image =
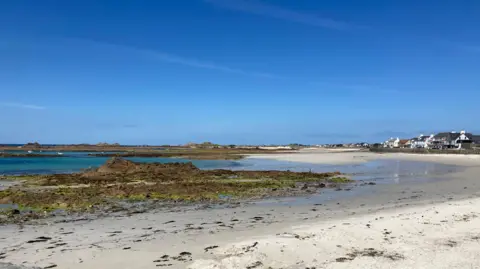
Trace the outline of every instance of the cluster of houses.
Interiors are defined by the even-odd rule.
[[[387,140],[383,143],[383,147],[388,148],[415,148],[438,149],[467,149],[475,147],[480,147],[480,135],[475,135],[468,133],[464,131],[458,132],[452,131],[454,132],[444,132],[436,134],[426,135],[421,134],[417,137],[409,139],[391,138]]]
[[[370,144],[365,142],[361,142],[359,143],[354,143],[336,144],[331,144],[315,145],[315,147],[326,148],[367,148],[371,145]]]

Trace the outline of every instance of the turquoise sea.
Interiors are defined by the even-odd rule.
[[[91,157],[86,153],[73,152],[75,153],[64,153],[64,157],[20,158],[0,158],[0,175],[38,174],[59,173],[69,173],[81,171],[83,169],[93,168],[98,167],[105,163],[109,158],[107,157]],[[240,166],[241,165],[233,161],[215,160],[193,160],[193,161],[177,158],[151,158],[133,157],[128,159],[137,162],[155,162],[162,163],[185,162],[191,162],[198,167],[202,169],[209,169],[224,168]]]

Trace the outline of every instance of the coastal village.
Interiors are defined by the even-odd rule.
[[[425,135],[421,134],[417,137],[412,138],[408,139],[402,139],[398,137],[394,138],[392,137],[381,144],[376,145],[385,148],[399,148],[422,149],[437,149],[441,150],[452,149],[465,149],[480,148],[480,135],[476,135],[463,131],[458,132],[454,131],[450,132],[443,132],[435,134]]]

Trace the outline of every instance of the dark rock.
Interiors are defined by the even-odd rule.
[[[11,215],[16,215],[20,214],[20,210],[16,209],[12,209],[10,212]]]

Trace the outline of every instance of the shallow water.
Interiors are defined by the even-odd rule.
[[[157,158],[134,157],[126,159],[138,162],[157,162],[161,163],[184,162],[191,162],[196,166],[202,169],[221,169],[244,170],[287,170],[303,172],[311,171],[316,172],[330,172],[337,171],[351,175],[354,180],[375,180],[381,183],[397,183],[424,178],[428,178],[432,176],[455,172],[463,169],[457,166],[434,163],[397,160],[376,160],[360,164],[334,165],[300,163],[262,159],[246,159],[233,161],[229,160],[189,160],[178,158]],[[94,157],[88,156],[88,152],[67,152],[66,157],[38,158],[0,158],[0,175],[37,174],[60,173],[67,173],[78,172],[84,169],[99,167],[109,159],[108,157]]]
[[[377,160],[359,164],[343,165],[311,166],[314,172],[337,171],[352,175],[352,179],[373,182],[377,184],[408,184],[416,182],[434,182],[442,179],[439,177],[447,174],[461,171],[465,169],[464,167],[435,163],[398,160]],[[351,186],[341,187],[349,189],[351,191],[337,191],[334,189],[323,189],[318,193],[303,197],[286,197],[267,199],[255,202],[255,204],[262,205],[275,205],[284,206],[320,204],[330,201],[340,201],[349,197],[354,197],[364,195],[374,195],[377,186],[366,185],[361,187]],[[303,169],[307,168],[310,164],[298,164],[298,168]]]
[[[302,172],[330,172],[337,171],[351,175],[352,179],[357,180],[373,181],[378,184],[399,184],[413,182],[421,182],[437,180],[438,176],[459,171],[465,168],[457,166],[434,163],[397,160],[376,160],[360,164],[340,165],[331,165],[300,163],[262,159],[247,159],[235,161],[221,160],[192,160],[193,164],[202,169],[262,170],[288,170]],[[77,172],[87,168],[101,166],[109,157],[90,157],[85,153],[76,153],[72,156],[59,158],[0,158],[0,174],[8,175],[54,173],[66,173]],[[348,192],[342,191],[338,192],[332,189],[323,189],[321,195],[312,195],[308,197],[296,197],[273,199],[268,199],[257,202],[257,204],[268,204],[287,205],[321,203],[331,200],[370,193],[375,186],[367,186],[360,188],[355,188]],[[135,157],[126,159],[138,162],[158,162],[162,163],[183,162],[190,162],[190,160],[173,158],[147,158]],[[0,180],[0,191],[15,182]],[[6,206],[11,207],[16,205],[0,205],[0,209]]]
[[[373,180],[378,183],[397,183],[406,182],[414,180],[427,180],[432,177],[460,171],[464,169],[460,166],[440,164],[436,163],[398,160],[376,160],[359,164],[336,165],[314,164],[290,162],[283,162],[271,160],[253,159],[240,160],[241,165],[232,169],[236,170],[240,169],[259,170],[286,170],[308,172],[306,171],[319,172],[330,172],[337,171],[351,175],[353,180]]]

